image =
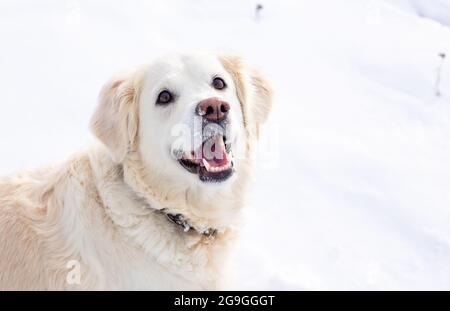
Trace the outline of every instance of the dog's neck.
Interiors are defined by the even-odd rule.
[[[176,225],[186,232],[196,232],[201,235],[210,238],[214,237],[231,228],[239,220],[240,205],[238,201],[234,200],[234,196],[218,196],[216,200],[209,198],[196,197],[190,189],[180,190],[177,194],[171,189],[167,189],[161,186],[160,179],[145,173],[146,170],[139,155],[136,153],[129,157],[121,164],[122,168],[122,179],[133,191],[149,208],[159,211],[165,214],[171,225]],[[217,201],[221,201],[220,208],[215,208],[218,206]]]
[[[243,204],[241,200],[243,187],[243,183],[235,184],[229,193],[219,193],[214,197],[197,197],[198,193],[183,189],[176,192],[177,187],[167,187],[168,183],[162,184],[161,180],[147,172],[138,154],[133,154],[120,164],[113,162],[106,149],[100,147],[91,154],[91,161],[95,162],[97,179],[102,181],[109,180],[111,185],[116,185],[124,195],[123,200],[131,200],[130,203],[114,202],[104,202],[105,206],[112,205],[132,204],[143,211],[135,210],[136,214],[146,211],[155,212],[163,216],[168,226],[177,226],[183,232],[189,233],[189,237],[195,233],[201,237],[217,237],[226,231],[233,231],[240,219],[240,211]],[[117,209],[123,209],[123,218],[130,211],[131,207],[127,208],[118,206]],[[104,185],[102,191],[111,191],[111,186]]]
[[[213,238],[222,231],[216,228],[210,227],[206,221],[193,220],[188,213],[179,212],[181,204],[180,202],[174,203],[155,195],[154,192],[149,192],[147,187],[147,191],[143,193],[137,188],[125,181],[124,169],[121,163],[116,170],[120,172],[125,183],[131,188],[134,195],[139,202],[148,209],[156,211],[161,214],[164,215],[167,220],[168,225],[177,227],[181,232],[190,233],[195,232],[200,235],[204,236],[208,238]],[[176,206],[179,208],[174,208],[170,206]]]

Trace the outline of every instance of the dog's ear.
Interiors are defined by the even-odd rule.
[[[264,123],[267,119],[272,108],[273,90],[270,84],[257,70],[254,69],[250,71],[250,83],[252,88],[254,92],[253,94],[254,98],[253,113],[255,114],[256,122],[259,123]]]
[[[103,86],[99,96],[99,103],[91,119],[90,128],[93,133],[110,151],[112,157],[115,162],[121,162],[130,150],[136,149],[138,130],[138,98],[142,82],[141,74],[138,71],[119,75],[113,78]]]
[[[232,76],[236,87],[237,95],[243,107],[243,112],[254,121],[256,126],[265,122],[271,110],[273,93],[271,85],[258,71],[247,66],[240,57],[232,55],[220,55],[219,58],[224,67]],[[244,110],[247,105],[249,110]],[[248,101],[248,105],[243,103]]]

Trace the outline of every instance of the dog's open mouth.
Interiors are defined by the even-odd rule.
[[[231,154],[231,148],[230,144],[226,144],[226,137],[219,135],[206,141],[197,150],[193,151],[189,154],[183,154],[183,155],[179,162],[186,170],[194,174],[198,174],[201,181],[206,182],[219,182],[224,181],[230,177],[231,177],[234,172]]]

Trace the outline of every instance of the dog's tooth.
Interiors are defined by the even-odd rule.
[[[209,163],[208,163],[206,159],[202,158],[203,165],[204,165],[207,171],[210,171],[211,167]]]
[[[216,173],[224,171],[230,168],[231,166],[231,162],[227,162],[227,163],[221,166],[212,166],[204,159],[202,159],[202,163],[205,168],[208,172],[211,172]]]

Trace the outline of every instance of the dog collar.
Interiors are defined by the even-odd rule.
[[[181,228],[184,232],[187,232],[191,230],[195,230],[198,233],[206,237],[211,238],[215,237],[217,233],[217,229],[209,228],[204,229],[206,230],[197,230],[188,220],[184,215],[180,214],[167,213],[167,212],[163,210],[163,212],[169,221],[175,224]]]

